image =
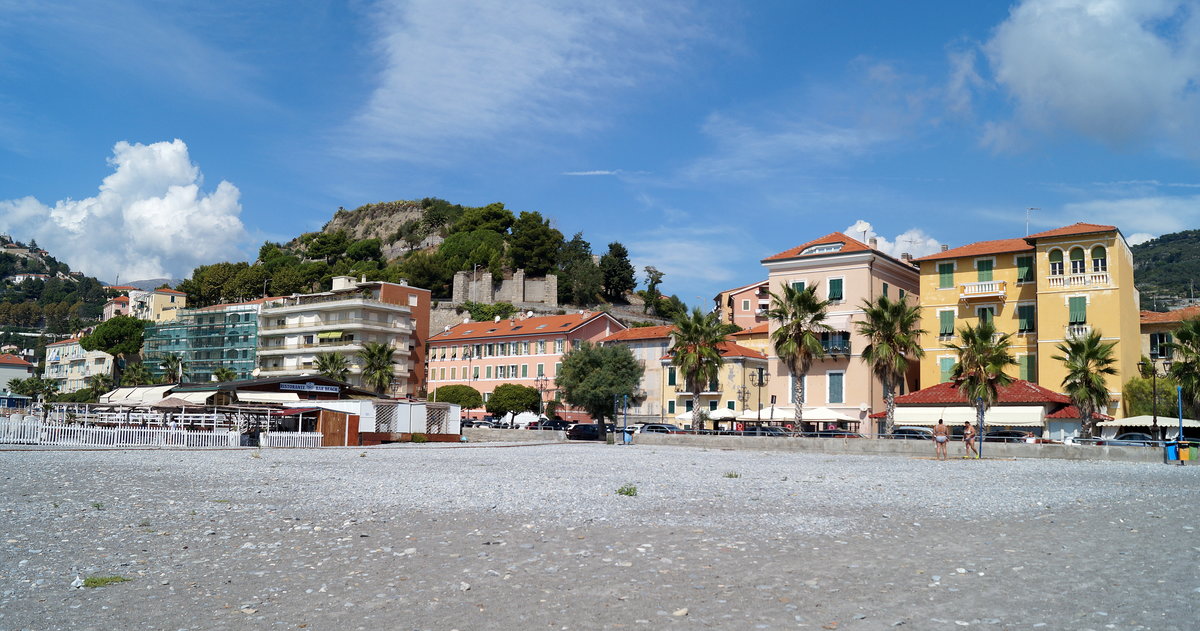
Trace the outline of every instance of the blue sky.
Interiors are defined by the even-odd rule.
[[[891,252],[931,253],[941,245],[1024,235],[1025,209],[1033,206],[1033,230],[1082,221],[1117,224],[1131,241],[1200,225],[1200,10],[1195,0],[1028,0],[1011,4],[951,1],[918,3],[557,1],[474,4],[449,0],[255,3],[71,2],[0,0],[0,229],[21,240],[34,239],[76,268],[106,280],[185,275],[198,264],[251,259],[263,240],[283,240],[320,227],[339,206],[435,196],[471,206],[500,200],[515,211],[540,210],[568,236],[581,230],[599,252],[613,239],[628,245],[637,266],[654,265],[666,272],[665,289],[694,304],[763,276],[761,258],[831,232],[868,230]]]

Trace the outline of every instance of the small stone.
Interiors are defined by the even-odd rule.
[[[469,583],[464,582],[460,582],[459,586],[459,590],[464,592],[470,590],[471,587]]]
[[[956,568],[956,572],[959,574],[964,574],[968,571],[964,568]]]
[[[84,580],[79,576],[77,575],[74,580],[70,584],[70,586],[77,589],[82,588],[84,584]]]
[[[241,612],[248,615],[251,614],[257,613],[257,609],[253,608],[244,608],[240,609]]]
[[[681,608],[674,611],[672,615],[677,617],[688,616],[688,608]]]

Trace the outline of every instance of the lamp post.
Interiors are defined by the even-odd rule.
[[[1138,361],[1138,368],[1144,374],[1149,371],[1152,378],[1152,420],[1151,435],[1157,440],[1161,440],[1160,430],[1157,419],[1157,410],[1158,392],[1157,388],[1158,368],[1155,362],[1155,358],[1150,358],[1149,364],[1143,361]],[[1167,377],[1172,362],[1169,358],[1162,361],[1163,377]],[[1179,436],[1182,437],[1182,431]]]
[[[473,374],[471,370],[473,355],[470,345],[463,345],[463,358],[468,361],[468,371],[466,375],[464,375],[469,387],[472,387],[473,379]]]
[[[539,416],[544,413],[544,392],[549,379],[543,375],[539,375],[535,380],[536,387],[539,393]]]
[[[762,399],[762,388],[766,386],[770,379],[770,375],[766,373],[764,367],[757,367],[755,372],[750,373],[750,384],[758,389],[758,421],[761,421]]]

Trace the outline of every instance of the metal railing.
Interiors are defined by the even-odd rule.
[[[265,324],[260,327],[260,332],[267,331],[322,327],[338,327],[352,324],[359,325],[367,325],[385,328],[392,328],[412,330],[411,322],[404,320],[389,322],[385,322],[373,319],[359,317],[357,318],[344,318],[336,320],[321,320],[314,322],[306,322],[275,324]]]

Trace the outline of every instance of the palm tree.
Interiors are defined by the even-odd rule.
[[[982,321],[975,328],[968,324],[958,330],[959,344],[947,343],[946,346],[958,354],[958,362],[954,367],[952,377],[968,400],[975,403],[977,411],[977,426],[982,441],[985,411],[998,401],[998,388],[1011,384],[1014,379],[1003,371],[1006,367],[1018,364],[1010,351],[1012,334],[998,334],[992,321]]]
[[[910,365],[910,358],[919,359],[925,354],[919,343],[919,337],[926,332],[919,328],[920,310],[918,306],[909,306],[905,300],[892,301],[886,296],[880,295],[874,303],[868,300],[863,301],[864,320],[853,323],[858,327],[858,332],[870,341],[862,351],[862,361],[868,363],[883,387],[886,412],[885,433],[889,435],[893,433],[895,410],[895,393],[897,385],[902,383]]]
[[[346,382],[349,372],[349,363],[345,355],[331,352],[317,354],[315,366],[318,372],[322,375],[334,380]]]
[[[682,315],[675,320],[670,351],[672,364],[680,369],[684,383],[691,393],[693,429],[704,430],[700,406],[700,394],[708,384],[718,377],[720,367],[723,363],[718,346],[725,338],[728,331],[727,325],[721,323],[716,313],[704,313],[698,308],[694,308],[691,315]]]
[[[366,342],[358,354],[363,361],[362,370],[362,378],[363,384],[373,389],[380,394],[385,394],[394,379],[393,364],[393,356],[395,352],[395,348],[389,345],[376,342]]]
[[[99,396],[112,390],[113,380],[111,374],[96,374],[91,376],[87,379],[89,387],[95,396]]]
[[[1054,347],[1061,353],[1051,358],[1064,363],[1067,373],[1062,382],[1063,388],[1080,412],[1082,420],[1082,432],[1085,437],[1092,437],[1094,426],[1093,412],[1107,408],[1110,399],[1105,377],[1117,375],[1116,358],[1113,351],[1117,342],[1103,343],[1100,333],[1094,330],[1085,336],[1068,339]]]
[[[186,375],[187,371],[187,367],[182,357],[177,355],[167,355],[160,360],[160,367],[164,372],[164,383],[181,383]]]
[[[226,366],[220,366],[213,371],[213,378],[218,382],[229,382],[237,380],[237,372]]]
[[[17,378],[12,378],[7,383],[7,388],[11,393],[27,396],[25,379]]]
[[[1188,404],[1193,415],[1200,411],[1200,316],[1183,322],[1174,335],[1174,340],[1168,347],[1173,359],[1170,373],[1182,387],[1183,397]]]
[[[785,285],[781,294],[771,293],[771,306],[766,316],[779,325],[771,335],[771,341],[776,355],[785,363],[793,377],[794,420],[797,430],[803,429],[803,408],[806,396],[804,381],[814,359],[825,357],[825,350],[821,342],[821,334],[833,330],[825,322],[829,301],[819,299],[816,294],[817,286],[813,285],[800,290],[790,285]]]
[[[144,364],[140,362],[129,364],[121,375],[121,384],[127,386],[135,386],[148,385],[153,381],[153,377],[149,370]]]

